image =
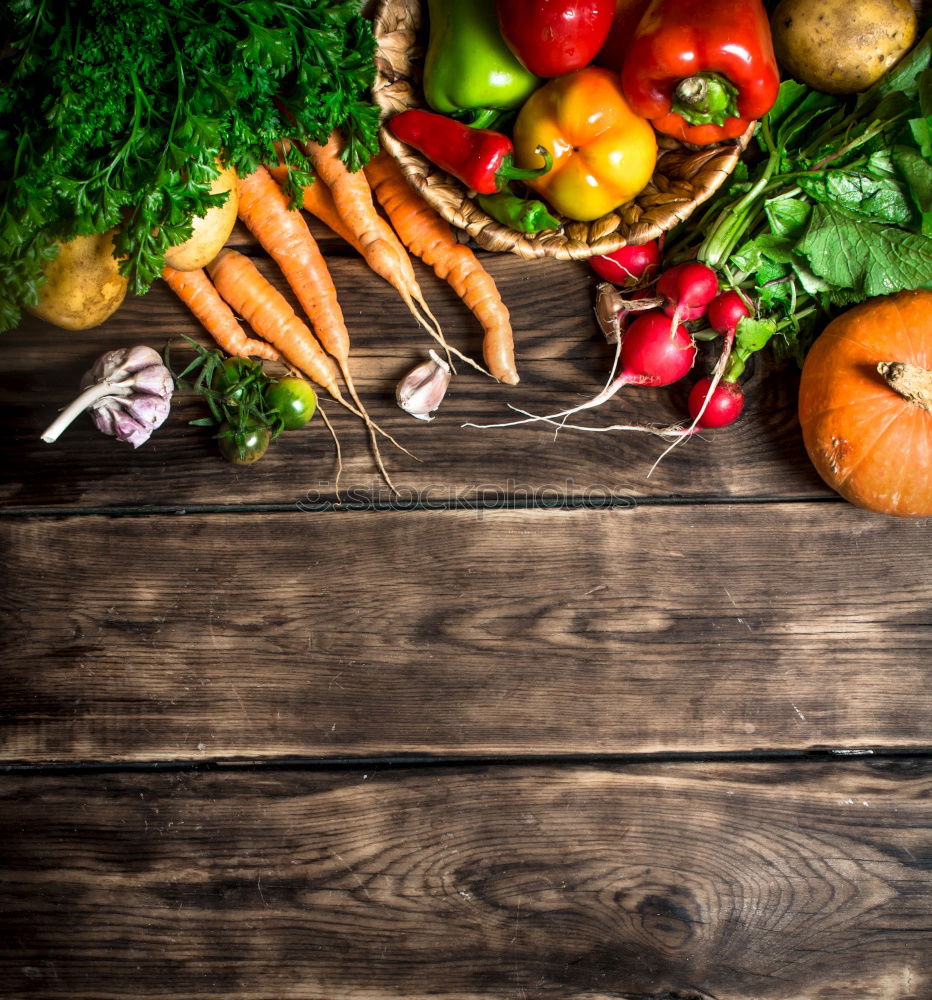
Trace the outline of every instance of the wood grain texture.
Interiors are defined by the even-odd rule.
[[[6,519],[0,522],[0,577],[9,581],[0,626],[0,760],[11,761],[194,759],[403,754],[536,754],[872,746],[927,747],[932,714],[929,531],[922,522],[875,517],[843,504],[619,508],[605,511],[389,512]]]
[[[465,421],[496,423],[516,418],[508,403],[539,413],[554,413],[596,394],[605,379],[612,356],[591,315],[595,282],[584,263],[524,262],[509,255],[483,255],[512,313],[522,384],[515,388],[498,385],[462,366],[438,416],[430,425],[415,421],[394,405],[394,387],[399,377],[422,358],[433,343],[414,322],[395,292],[333,238],[322,240],[353,340],[354,379],[373,416],[420,458],[418,462],[389,447],[387,465],[409,504],[428,495],[448,502],[532,491],[552,496],[823,497],[831,495],[811,467],[803,449],[795,412],[797,376],[792,367],[760,366],[748,379],[748,411],[736,427],[685,443],[648,476],[665,445],[659,438],[640,434],[563,432],[557,440],[548,426],[485,430],[462,428]],[[220,459],[208,429],[187,426],[207,412],[199,398],[178,395],[169,421],[138,451],[100,435],[83,417],[52,447],[38,440],[43,429],[75,394],[81,376],[104,349],[143,342],[158,348],[183,334],[200,337],[200,326],[161,282],[143,298],[131,299],[101,328],[67,333],[32,319],[4,337],[0,365],[0,399],[7,429],[0,443],[0,506],[49,509],[299,502],[309,490],[334,498],[335,465],[332,441],[318,420],[304,431],[282,436],[261,462],[247,469],[233,469]],[[665,390],[630,390],[580,421],[597,427],[615,423],[668,424],[682,419],[690,382]],[[341,485],[355,499],[387,501],[392,497],[376,473],[360,422],[331,405],[347,462]],[[481,352],[479,325],[445,284],[417,261],[419,279],[451,342],[477,358]],[[284,292],[284,283],[273,264],[256,250],[262,270]],[[230,244],[254,251],[250,238],[238,230]]]
[[[653,765],[604,770],[577,768],[352,771],[316,775],[292,771],[0,778],[0,841],[4,845],[0,892],[0,975],[4,997],[85,1000],[134,997],[272,1000],[376,1000],[380,998],[658,1000],[916,1000],[932,996],[932,776],[929,761],[874,764]]]

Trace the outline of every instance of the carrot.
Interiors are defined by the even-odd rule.
[[[285,359],[322,387],[339,403],[364,420],[369,431],[378,468],[391,488],[398,493],[384,467],[374,432],[379,431],[400,448],[407,451],[372,421],[355,396],[359,409],[345,400],[338,386],[339,369],[333,359],[325,353],[307,326],[297,316],[285,298],[263,276],[249,258],[233,250],[225,249],[208,266],[208,270],[220,295],[249,322],[253,329],[276,347]]]
[[[208,266],[208,271],[220,295],[266,340],[277,348],[283,357],[324,389],[338,402],[344,402],[338,383],[339,373],[335,362],[325,353],[308,328],[296,315],[287,301],[258,270],[251,260],[234,250],[224,249]]]
[[[266,168],[260,166],[254,173],[240,179],[238,185],[239,202],[237,214],[278,265],[301,304],[323,346],[337,361],[342,369],[349,356],[349,336],[333,282],[319,248],[302,215],[290,209],[287,198]]]
[[[304,209],[316,217],[364,257],[363,249],[355,235],[345,225],[336,208],[330,191],[322,181],[318,180],[313,184],[302,187]],[[285,184],[290,169],[284,164],[266,168],[280,186]]]
[[[165,265],[162,276],[168,285],[188,307],[221,348],[228,354],[241,357],[255,356],[274,361],[280,360],[280,355],[273,347],[264,342],[248,338],[230,308],[220,295],[204,271],[200,269],[193,271],[179,271]]]
[[[495,377],[508,384],[518,384],[519,378],[515,365],[513,336],[509,313],[492,278],[469,249],[456,240],[449,225],[409,185],[396,162],[383,151],[369,161],[364,169],[377,198],[387,213],[400,238],[409,249],[433,268],[438,277],[447,281],[477,318],[484,329],[483,352],[486,364]]]
[[[339,158],[340,142],[336,131],[324,146],[309,141],[302,144],[313,164],[318,177],[317,183],[324,182],[330,191],[334,205],[344,224],[355,237],[370,268],[395,287],[418,322],[441,344],[448,355],[452,353],[481,372],[481,367],[446,342],[439,324],[425,300],[419,286],[408,254],[391,228],[376,211],[368,181],[363,171],[350,172]]]
[[[334,284],[318,246],[301,213],[290,209],[287,197],[266,168],[261,166],[253,173],[238,180],[238,213],[240,218],[277,263],[308,317],[323,347],[336,360],[350,394],[369,430],[377,460],[385,478],[391,484],[382,466],[374,433],[380,432],[402,450],[411,455],[397,441],[372,422],[355,389],[349,368],[350,340]]]

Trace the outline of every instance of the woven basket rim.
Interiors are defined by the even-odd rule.
[[[699,205],[713,196],[735,167],[755,130],[754,122],[740,138],[705,147],[692,147],[658,134],[658,166],[650,183],[633,201],[588,224],[561,218],[564,225],[560,232],[549,231],[533,236],[517,232],[487,216],[463,185],[436,167],[418,152],[396,139],[384,125],[385,120],[402,109],[425,106],[418,82],[418,68],[422,55],[419,37],[423,16],[422,0],[379,0],[373,25],[378,46],[376,57],[377,76],[372,95],[380,111],[380,139],[384,149],[398,162],[407,181],[448,223],[467,233],[484,249],[500,252],[508,251],[525,258],[581,259],[613,252],[625,245],[649,242],[688,218]]]

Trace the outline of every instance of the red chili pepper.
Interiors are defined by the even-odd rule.
[[[418,150],[432,162],[480,194],[491,194],[505,190],[509,181],[530,179],[546,173],[552,166],[552,155],[542,147],[537,147],[536,153],[545,159],[544,167],[529,169],[516,168],[513,164],[514,146],[509,138],[491,130],[470,127],[445,116],[419,109],[410,109],[392,117],[388,127],[397,138]]]
[[[779,73],[773,49],[768,19],[761,0],[652,0],[637,28],[621,73],[624,93],[635,112],[651,120],[656,130],[691,143],[702,145],[740,136],[752,121],[765,115],[775,102],[779,88]]]

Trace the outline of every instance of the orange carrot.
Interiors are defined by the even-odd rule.
[[[339,401],[344,401],[338,384],[339,373],[335,363],[322,349],[307,326],[297,317],[287,301],[258,270],[249,258],[233,250],[225,249],[208,265],[208,271],[220,295],[240,314],[247,320],[254,330],[278,349],[283,357]]]
[[[519,380],[515,365],[513,336],[509,313],[492,278],[469,249],[456,240],[449,225],[408,183],[396,162],[386,152],[381,152],[366,165],[365,171],[375,193],[404,244],[415,254],[433,268],[438,277],[448,282],[481,323],[484,332],[483,351],[485,361],[493,376],[509,384],[517,384]]]
[[[264,342],[248,338],[230,308],[220,295],[204,271],[200,269],[193,271],[179,271],[165,265],[162,276],[168,285],[188,307],[221,348],[228,354],[241,357],[255,356],[274,361],[280,360],[280,355],[273,347]]]
[[[375,436],[378,431],[409,455],[408,451],[372,421],[356,396],[351,382],[347,377],[347,384],[359,409],[344,399],[338,385],[339,370],[333,359],[325,353],[307,326],[298,318],[285,298],[265,278],[248,257],[226,248],[208,266],[208,270],[220,295],[247,320],[254,330],[279,349],[284,358],[327,391],[335,400],[365,421],[369,432],[377,465],[389,486],[398,493],[384,466]]]
[[[334,284],[318,246],[301,213],[289,208],[289,200],[266,168],[260,166],[254,173],[238,180],[238,215],[276,262],[312,323],[315,332],[326,351],[336,360],[350,394],[369,430],[377,461],[387,482],[392,483],[384,470],[375,440],[375,431],[382,433],[402,450],[410,453],[372,422],[355,389],[349,368],[350,340]]]
[[[324,182],[329,189],[334,204],[344,224],[355,237],[370,268],[395,287],[416,319],[445,349],[481,371],[474,361],[447,344],[439,324],[425,300],[419,286],[408,254],[389,225],[379,215],[375,208],[369,183],[363,171],[350,172],[339,158],[340,141],[336,131],[324,147],[308,141],[303,146],[314,166],[318,179],[317,183]]]
[[[349,336],[333,282],[319,248],[302,215],[289,209],[288,199],[266,169],[261,166],[253,173],[238,181],[238,215],[278,265],[311,321],[314,330],[324,348],[344,367],[349,355]]]
[[[303,187],[303,207],[364,256],[363,250],[357,238],[345,225],[337,210],[329,189],[322,181],[318,180],[312,184]],[[284,185],[290,170],[285,164],[267,168],[279,185]]]

